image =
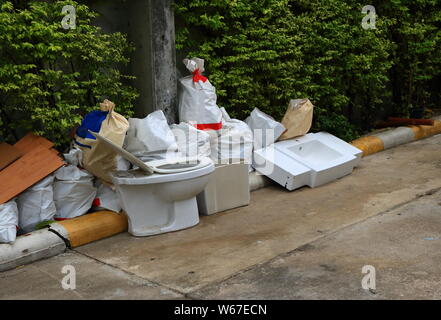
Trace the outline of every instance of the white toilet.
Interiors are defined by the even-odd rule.
[[[312,187],[316,187],[328,183],[351,173],[354,167],[358,165],[361,160],[362,151],[354,147],[340,139],[326,132],[310,133],[301,137],[274,143],[274,144],[262,149],[254,151],[254,155],[253,160],[255,169],[259,172],[266,175],[289,190],[293,190],[301,187],[305,185]]]
[[[199,223],[199,217],[196,196],[203,191],[209,180],[209,177],[214,170],[214,164],[210,158],[202,158],[198,164],[187,167],[187,171],[175,173],[155,173],[148,176],[141,170],[123,171],[115,172],[112,178],[121,201],[121,205],[128,217],[129,233],[135,236],[146,236],[179,230],[191,227]],[[170,164],[164,165],[170,167]]]
[[[196,196],[203,191],[215,169],[213,161],[209,157],[197,158],[169,158],[151,161],[144,163],[130,153],[98,134],[94,134],[97,138],[106,143],[113,149],[139,168],[135,170],[117,171],[112,174],[112,179],[121,202],[121,206],[128,216],[128,232],[135,236],[147,236],[189,228],[199,223],[199,215]]]

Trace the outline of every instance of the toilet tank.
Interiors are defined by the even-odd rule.
[[[243,206],[249,205],[250,201],[249,176],[249,165],[242,163],[236,163],[232,164],[225,164],[217,165],[213,174],[212,174],[208,183],[204,190],[197,196],[198,209],[200,214],[204,215],[208,215]]]

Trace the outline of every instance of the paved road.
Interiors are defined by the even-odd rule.
[[[441,134],[364,158],[360,167],[347,177],[315,189],[303,188],[294,192],[288,192],[275,185],[252,193],[252,202],[249,206],[202,218],[199,225],[188,230],[146,238],[135,238],[125,233],[84,246],[55,257],[5,272],[0,273],[0,299],[245,299],[441,299],[441,178]],[[73,265],[76,271],[76,290],[63,290],[61,283],[64,276],[61,269],[66,265]],[[374,266],[376,273],[376,288],[369,290],[362,289],[362,268],[366,265]]]

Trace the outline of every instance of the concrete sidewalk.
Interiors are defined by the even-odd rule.
[[[433,137],[400,146],[365,158],[352,175],[316,189],[305,188],[291,193],[276,185],[253,192],[250,206],[202,218],[198,226],[184,231],[145,238],[134,238],[125,233],[79,247],[65,254],[0,274],[0,299],[31,299],[55,297],[60,299],[153,298],[297,298],[429,298],[440,297],[439,287],[441,254],[439,250],[441,226],[441,134]],[[378,291],[374,294],[361,289],[361,266],[368,264],[376,266]],[[74,292],[61,289],[61,267],[71,263],[77,270],[77,288]]]

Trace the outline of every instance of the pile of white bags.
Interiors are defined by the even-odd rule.
[[[129,120],[129,129],[126,136],[124,144],[124,148],[128,151],[136,155],[148,152],[159,152],[176,151],[178,147],[174,136],[168,125],[167,120],[162,110],[158,110],[148,115],[143,119],[131,118]]]
[[[222,126],[222,114],[216,103],[217,98],[215,88],[202,74],[204,70],[204,59],[195,58],[191,59],[184,59],[185,67],[193,74],[179,79],[180,89],[178,101],[179,113],[179,117],[180,121],[187,122],[194,125],[198,129],[202,130],[206,129],[219,130]]]
[[[54,200],[57,212],[54,218],[62,218],[60,219],[73,218],[85,214],[91,207],[97,191],[93,183],[94,176],[85,170],[80,169],[73,165],[69,165],[60,168],[55,173],[55,180],[53,188],[54,196]]]
[[[250,116],[245,119],[245,121],[253,132],[254,140],[254,149],[257,150],[265,147],[273,143],[283,134],[286,129],[282,124],[276,121],[270,116],[262,112],[257,108],[256,108],[251,112]]]
[[[7,243],[14,242],[16,238],[17,229],[18,223],[18,211],[16,203],[14,199],[0,205],[0,243]]]
[[[199,130],[192,126],[184,122],[179,123],[181,124],[172,124],[170,127],[175,137],[178,147],[178,149],[182,156],[187,157],[209,157],[211,152],[210,141],[210,136],[206,131]]]
[[[224,108],[221,108],[223,116],[223,126],[221,130],[217,131],[209,131],[211,148],[211,159],[217,164],[226,164],[238,162],[243,162],[247,164],[252,164],[253,137],[253,133],[245,122],[235,119],[230,118]]]
[[[41,222],[53,220],[56,213],[56,209],[53,196],[53,188],[54,176],[50,175],[33,185],[17,197],[17,204],[19,215],[19,226],[21,230],[26,233],[33,231],[36,225]]]
[[[95,198],[93,201],[93,210],[95,211],[104,210],[108,210],[113,211],[118,213],[122,210],[119,200],[116,193],[112,188],[108,186],[103,184],[97,180],[96,184],[97,188],[97,193]]]

